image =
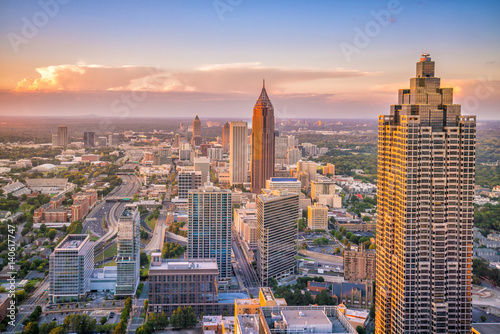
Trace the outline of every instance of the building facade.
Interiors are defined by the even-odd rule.
[[[118,220],[117,253],[116,261],[117,265],[117,278],[116,291],[115,295],[120,296],[131,296],[135,295],[137,287],[139,283],[140,273],[140,216],[137,207],[133,204],[128,204],[125,208]]]
[[[473,234],[476,116],[461,116],[461,106],[453,103],[453,88],[440,88],[440,78],[434,77],[435,65],[428,54],[423,54],[417,65],[416,77],[410,80],[410,89],[399,89],[398,104],[392,105],[390,115],[379,116],[378,163],[377,247],[376,300],[376,333],[471,333],[471,282]]]
[[[229,146],[230,166],[230,185],[247,183],[248,179],[247,169],[248,127],[246,122],[230,122]]]
[[[376,250],[366,250],[364,245],[365,244],[361,243],[358,251],[354,250],[345,250],[343,258],[344,268],[344,276],[345,280],[350,281],[375,280],[376,258]]]
[[[210,314],[214,313],[215,307],[218,303],[218,269],[216,259],[173,259],[161,260],[161,253],[153,253],[149,273],[149,311],[160,314],[164,312],[169,315],[180,306],[191,306],[196,314]]]
[[[178,197],[181,199],[187,199],[189,190],[195,190],[202,186],[202,175],[201,171],[183,171],[178,174]]]
[[[227,122],[226,122],[223,127],[222,136],[222,145],[223,151],[227,153],[229,152],[230,142],[230,124]]]
[[[308,228],[312,230],[321,230],[328,231],[328,208],[322,204],[316,203],[312,206],[308,206],[308,215],[307,220]]]
[[[93,132],[84,132],[84,136],[83,139],[84,143],[84,147],[87,148],[94,147],[95,145],[95,133]]]
[[[274,109],[266,91],[265,86],[263,86],[260,96],[253,109],[252,128],[251,178],[251,188],[253,193],[260,194],[262,189],[265,188],[265,181],[273,177],[274,169],[275,150],[274,137]]]
[[[270,277],[278,280],[296,272],[297,268],[297,262],[295,258],[297,254],[296,244],[295,240],[298,233],[298,228],[295,220],[298,219],[299,201],[299,194],[286,191],[272,191],[266,190],[265,193],[257,196],[257,219],[258,233],[257,269],[260,282],[262,286],[268,286]]]
[[[283,177],[273,177],[268,180],[266,180],[266,189],[273,190],[287,190],[294,193],[300,194],[301,192],[301,182],[296,179],[297,178]]]
[[[224,190],[207,183],[207,185],[196,190],[190,191],[188,195],[188,238],[187,253],[189,258],[208,258],[216,260],[219,272],[219,279],[224,280],[230,279],[232,274],[231,259],[231,246],[232,232],[231,234],[232,215],[231,192],[228,190]]]
[[[90,279],[94,266],[94,242],[90,241],[90,236],[85,234],[71,234],[66,236],[54,250],[49,257],[49,295],[53,302],[57,303],[65,301],[78,301],[85,297],[86,293],[90,291]]]
[[[193,130],[192,145],[194,146],[192,147],[201,145],[202,140],[201,127],[201,122],[198,116],[199,115],[196,115],[194,120],[193,121]]]
[[[64,147],[68,146],[68,130],[66,125],[59,125],[58,128],[58,134],[57,138],[58,142],[58,146],[60,146]]]

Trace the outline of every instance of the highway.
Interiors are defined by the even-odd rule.
[[[122,202],[117,202],[112,204],[113,205],[107,215],[108,231],[96,241],[95,248],[97,248],[105,244],[109,240],[116,236],[118,229],[118,219],[125,207],[126,203]],[[123,181],[122,185],[116,189],[119,189],[112,194],[110,193],[113,197],[132,197],[136,194],[140,187],[140,182],[136,176],[128,175],[120,175]]]
[[[143,251],[148,254],[157,251],[161,251],[163,244],[166,226],[167,210],[161,210],[151,239],[149,243],[146,246]]]

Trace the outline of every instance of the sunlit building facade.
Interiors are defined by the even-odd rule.
[[[251,188],[253,193],[260,194],[262,189],[266,187],[266,181],[272,177],[274,172],[275,147],[274,126],[274,109],[266,91],[265,86],[263,86],[260,96],[253,109],[252,127],[251,164]]]
[[[453,103],[453,88],[440,88],[440,79],[434,76],[435,65],[428,54],[423,54],[417,65],[417,76],[410,80],[410,89],[400,89],[398,103],[391,106],[391,115],[379,116],[378,163],[378,180],[376,282],[376,333],[471,333],[471,286],[474,198],[476,116],[461,116],[461,106]]]

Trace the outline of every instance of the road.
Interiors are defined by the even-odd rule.
[[[167,210],[161,210],[151,239],[147,246],[144,248],[144,252],[148,254],[155,251],[161,251],[163,244],[166,226]]]
[[[259,286],[258,280],[254,270],[250,266],[241,248],[239,241],[237,237],[233,237],[232,246],[235,257],[240,269],[241,269],[240,273],[242,274],[244,283],[246,288],[249,289],[254,288],[258,288]],[[233,235],[235,235],[236,231],[233,231]]]
[[[19,307],[19,312],[16,316],[16,321],[15,326],[7,326],[6,333],[10,333],[12,334],[16,333],[21,332],[23,327],[22,323],[34,310],[37,305],[41,305],[43,303],[38,303],[39,300],[46,295],[49,288],[49,280],[47,276],[42,283],[35,291],[30,298],[29,298],[23,303],[21,307]]]

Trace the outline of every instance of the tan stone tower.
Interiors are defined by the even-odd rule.
[[[392,105],[390,115],[379,116],[378,153],[378,179],[376,285],[376,333],[471,333],[471,283],[473,234],[476,116],[461,116],[461,106],[453,103],[453,88],[440,88],[440,79],[434,76],[435,64],[426,52],[417,64],[417,77],[410,79],[410,89],[400,89],[398,104]]]
[[[267,180],[273,177],[274,169],[274,109],[265,89],[265,82],[263,86],[260,96],[253,109],[252,128],[251,176],[251,181],[252,193],[261,194],[261,189],[265,188]]]

